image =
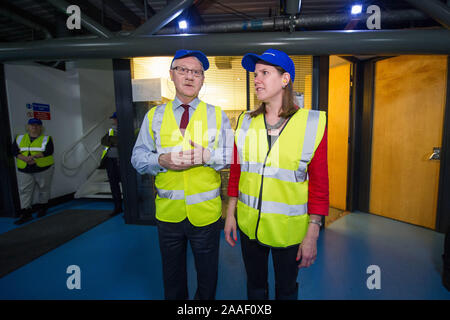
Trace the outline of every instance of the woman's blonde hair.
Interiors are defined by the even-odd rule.
[[[296,113],[298,108],[295,103],[294,98],[294,93],[292,79],[290,79],[287,85],[283,88],[282,105],[279,113],[279,117],[287,118]],[[260,106],[256,109],[250,112],[249,115],[254,118],[260,114],[266,114],[266,106],[263,101]],[[261,60],[256,63],[272,66],[282,75],[286,72],[282,67],[275,65],[269,63]]]

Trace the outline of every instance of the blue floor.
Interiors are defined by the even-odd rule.
[[[444,235],[433,231],[373,215],[362,213],[352,213],[336,221],[321,233],[318,243],[318,258],[312,267],[300,271],[298,280],[300,285],[299,299],[450,299],[450,293],[441,285],[442,255]],[[118,215],[0,279],[0,299],[163,299],[161,262],[156,228],[151,226],[125,225],[122,215]],[[217,299],[246,299],[245,274],[239,245],[232,248],[226,243],[222,232],[220,254]],[[105,202],[94,202],[90,200],[75,200],[50,210],[49,215],[68,208],[112,209],[112,204]],[[81,271],[81,289],[68,290],[66,283],[70,274],[66,274],[67,266],[78,265]],[[372,275],[367,273],[367,268],[374,264],[380,268],[380,289],[368,290],[367,279]],[[196,276],[192,254],[188,253],[189,289],[191,298],[195,292]],[[5,232],[16,227],[10,218],[0,218],[0,232]],[[269,283],[270,297],[273,298],[273,269],[269,268]]]

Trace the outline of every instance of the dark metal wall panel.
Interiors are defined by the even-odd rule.
[[[361,148],[363,109],[364,87],[364,62],[352,62],[351,71],[351,86],[349,132],[349,152],[348,156],[347,197],[347,210],[352,211],[356,211],[358,207],[361,179]]]
[[[6,81],[4,64],[0,64],[0,117],[1,121],[0,132],[0,153],[0,176],[2,177],[0,180],[0,217],[14,217],[16,210],[20,210],[20,202],[18,193],[14,158],[12,154],[11,145],[14,138],[11,135],[6,88]]]
[[[329,70],[329,56],[313,56],[313,64],[312,87],[312,109],[315,110],[328,111],[328,92]]]
[[[450,57],[447,57],[447,85],[446,102],[444,120],[443,129],[443,133],[441,149],[440,172],[439,188],[437,212],[436,226],[436,230],[440,232],[446,232],[450,227],[450,154]]]
[[[369,212],[370,200],[370,184],[371,170],[372,148],[373,111],[374,107],[375,63],[373,60],[366,61],[363,66],[364,70],[364,87],[361,126],[362,127],[361,134],[360,157],[360,169],[359,192],[358,208],[360,211]]]
[[[119,129],[119,151],[120,173],[121,178],[124,208],[124,215],[126,224],[155,224],[155,211],[153,189],[153,180],[149,175],[142,176],[137,173],[130,161],[135,141],[135,130],[134,126],[135,118],[135,108],[132,97],[131,64],[130,60],[124,59],[113,59],[115,98]]]

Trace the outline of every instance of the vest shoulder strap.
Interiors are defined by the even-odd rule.
[[[162,123],[162,116],[163,116],[166,104],[162,104],[164,105],[160,105],[153,108],[148,111],[147,116],[149,124],[149,131],[152,139],[155,140],[153,132],[154,127],[154,123],[153,123],[155,116],[155,112],[157,115],[158,121],[160,120]],[[158,112],[155,111],[159,110],[158,111]]]

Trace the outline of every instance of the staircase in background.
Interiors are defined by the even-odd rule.
[[[97,198],[112,199],[112,195],[107,174],[106,169],[96,169],[89,177],[86,182],[81,185],[78,189],[74,196],[76,198]],[[122,191],[122,184],[121,189]]]

